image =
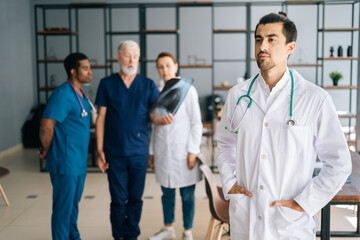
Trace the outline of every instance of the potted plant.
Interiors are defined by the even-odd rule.
[[[338,85],[338,81],[343,77],[342,73],[335,71],[332,72],[331,71],[329,75],[330,77],[333,81],[333,85],[336,86]]]

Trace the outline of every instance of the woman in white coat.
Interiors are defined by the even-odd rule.
[[[179,188],[182,200],[184,228],[182,239],[189,240],[193,240],[191,229],[193,225],[193,220],[195,208],[195,184],[201,180],[201,175],[196,160],[196,156],[200,151],[200,147],[202,135],[202,125],[200,109],[197,92],[195,87],[191,86],[183,102],[174,117],[174,123],[164,126],[153,126],[152,134],[149,152],[149,167],[155,170],[156,180],[161,186],[163,194],[162,201],[164,220],[164,227],[157,233],[150,238],[150,240],[175,239],[175,232],[172,225],[175,219],[174,215],[175,209],[175,202],[176,188]],[[178,65],[176,60],[173,55],[167,52],[161,52],[157,59],[157,69],[162,79],[159,85],[159,90],[161,91],[166,81],[177,77]]]

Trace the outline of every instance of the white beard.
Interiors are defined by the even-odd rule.
[[[121,70],[125,75],[130,76],[131,76],[137,73],[137,66],[136,66],[133,64],[127,64],[129,65],[121,66],[120,65]],[[131,66],[134,68],[132,69],[128,68]]]

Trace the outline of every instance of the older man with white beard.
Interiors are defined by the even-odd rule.
[[[147,166],[148,148],[148,123],[150,119],[155,125],[163,125],[171,123],[173,120],[172,115],[160,116],[149,115],[149,108],[155,100],[159,93],[156,86],[152,80],[137,73],[137,69],[140,55],[140,48],[136,42],[130,40],[119,43],[117,58],[120,65],[120,72],[111,75],[101,80],[96,97],[96,105],[98,105],[98,117],[96,123],[96,133],[98,156],[98,163],[99,167],[102,172],[107,171],[108,178],[111,197],[110,214],[110,218],[112,226],[112,233],[115,240],[120,239],[132,240],[137,238],[140,234],[139,224],[142,207],[142,198],[144,187]]]

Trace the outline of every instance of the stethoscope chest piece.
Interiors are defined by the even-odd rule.
[[[83,117],[86,117],[88,114],[84,108],[81,113],[82,118]]]
[[[287,121],[287,125],[291,126],[295,126],[296,125],[296,121],[292,118],[291,118]]]

